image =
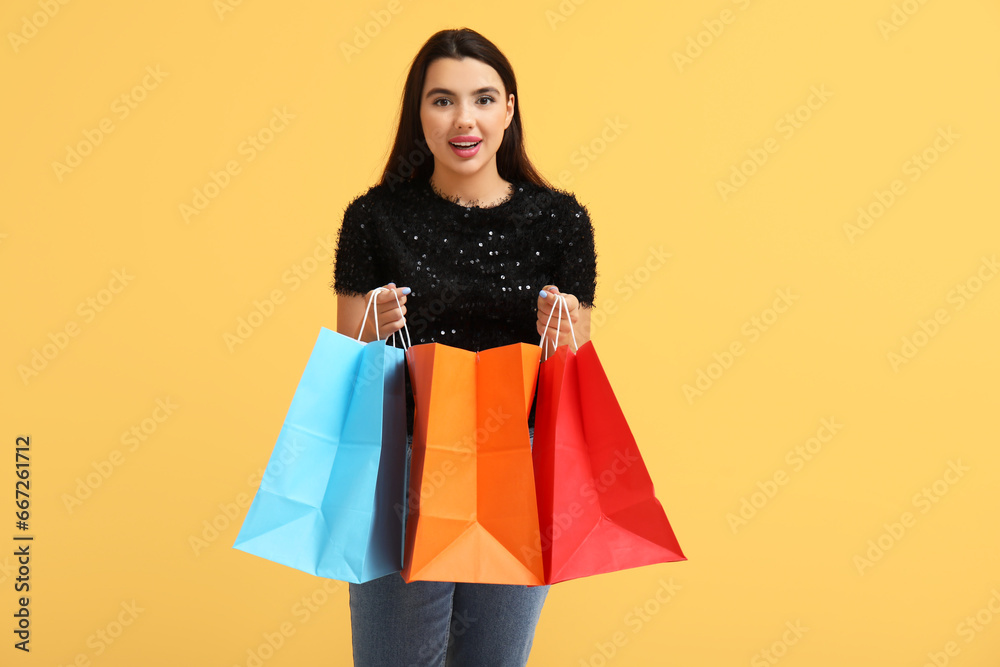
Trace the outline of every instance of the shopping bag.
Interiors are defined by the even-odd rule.
[[[634,438],[591,341],[572,351],[568,344],[560,346],[540,365],[535,420],[533,457],[546,584],[577,578],[652,564],[686,560],[659,500]],[[554,295],[558,300],[552,312],[558,311],[557,330],[561,326],[563,310],[569,315],[564,296]]]
[[[406,582],[421,580],[536,585],[543,584],[542,560],[538,558],[540,539],[527,418],[534,396],[541,349],[532,344],[517,343],[476,352],[436,343],[409,346],[406,353],[415,405],[403,575]]]
[[[396,511],[405,501],[406,410],[404,350],[388,345],[381,338],[368,344],[322,327],[291,403],[259,487],[235,542],[235,548],[320,577],[360,583],[402,570],[402,516]],[[371,307],[379,288],[370,297],[365,319]]]

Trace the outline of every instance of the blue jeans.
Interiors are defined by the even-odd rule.
[[[424,581],[405,582],[399,572],[366,583],[349,585],[354,667],[523,667],[528,659],[535,630],[549,587]],[[409,468],[410,442],[407,443],[407,472]],[[533,442],[533,429],[528,430]]]

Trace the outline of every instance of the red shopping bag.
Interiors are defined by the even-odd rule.
[[[686,560],[658,498],[634,438],[591,340],[573,352],[568,344],[556,348],[552,355],[540,364],[533,450],[532,450],[546,584],[657,563]],[[561,325],[565,299],[556,295]]]

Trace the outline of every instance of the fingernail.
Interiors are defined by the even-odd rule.
[[[550,292],[556,293],[558,290],[558,288],[554,286],[548,288]]]
[[[540,290],[539,294],[541,298],[547,298],[548,296],[548,292],[544,290]]]
[[[390,282],[386,284],[393,286],[394,288],[396,284],[394,282]]]
[[[408,287],[404,287],[401,291],[403,295],[407,295],[410,294],[411,290],[412,289]]]

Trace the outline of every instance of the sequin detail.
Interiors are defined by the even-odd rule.
[[[561,292],[573,294],[585,307],[592,307],[597,284],[594,232],[587,209],[570,193],[517,181],[506,199],[497,205],[482,207],[462,205],[437,195],[426,179],[373,186],[347,204],[338,236],[331,286],[338,295],[357,296],[390,282],[413,289],[406,302],[408,331],[413,344],[436,342],[474,351],[520,342],[538,345],[537,320],[538,287],[555,284]],[[412,435],[413,409],[412,387],[406,374],[408,431]],[[399,339],[389,343],[402,348]],[[534,404],[528,422],[533,424]]]

